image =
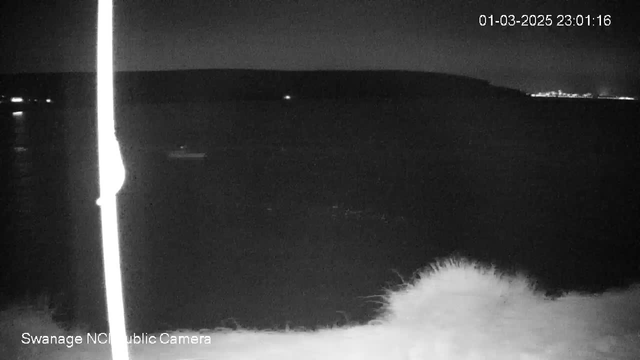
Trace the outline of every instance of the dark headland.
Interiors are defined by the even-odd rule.
[[[115,76],[116,100],[121,103],[154,103],[235,100],[277,100],[288,94],[294,99],[342,99],[458,97],[472,98],[519,97],[526,95],[520,91],[491,85],[488,81],[461,76],[437,73],[386,70],[374,71],[290,71],[217,69],[211,70],[151,71],[147,72],[117,72]],[[60,106],[92,106],[95,102],[96,73],[40,73],[36,74],[0,74],[0,93],[9,96],[48,97],[55,99]]]

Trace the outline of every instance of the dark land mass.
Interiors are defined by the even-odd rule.
[[[193,102],[225,100],[278,100],[288,93],[294,99],[383,98],[456,97],[471,97],[476,98],[502,96],[525,96],[521,91],[493,86],[488,81],[447,74],[405,71],[281,71],[259,70],[217,70],[156,71],[152,72],[119,72],[115,74],[116,101],[123,103],[148,103]],[[60,105],[67,107],[93,106],[95,102],[96,73],[43,73],[32,74],[0,75],[0,92],[12,96],[51,97]]]

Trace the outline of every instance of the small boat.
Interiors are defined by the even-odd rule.
[[[169,159],[190,160],[197,160],[202,159],[206,157],[206,153],[202,152],[198,152],[190,150],[186,145],[181,145],[178,150],[168,151],[167,155]]]

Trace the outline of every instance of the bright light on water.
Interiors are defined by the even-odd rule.
[[[22,97],[12,97],[11,100],[11,102],[16,103],[20,103],[24,101]]]
[[[21,111],[15,111],[17,112],[13,112],[12,115],[15,117],[21,117],[24,113]]]

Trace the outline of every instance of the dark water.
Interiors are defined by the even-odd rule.
[[[638,279],[639,253],[638,126],[627,119],[638,114],[638,105],[538,102],[510,104],[347,103],[310,101],[286,106],[279,102],[141,105],[118,108],[118,127],[127,169],[127,181],[119,197],[126,298],[130,327],[147,331],[165,328],[233,326],[232,318],[243,326],[328,325],[346,320],[364,321],[372,317],[377,305],[364,298],[399,280],[393,269],[406,277],[437,257],[457,253],[529,271],[549,288],[579,288],[596,290]],[[104,322],[97,199],[97,175],[92,108],[29,114],[3,119],[3,167],[10,176],[4,194],[9,240],[4,247],[11,271],[3,272],[15,295],[26,291],[58,293],[75,316],[100,327]],[[208,153],[204,160],[169,160],[165,152],[186,141]]]

